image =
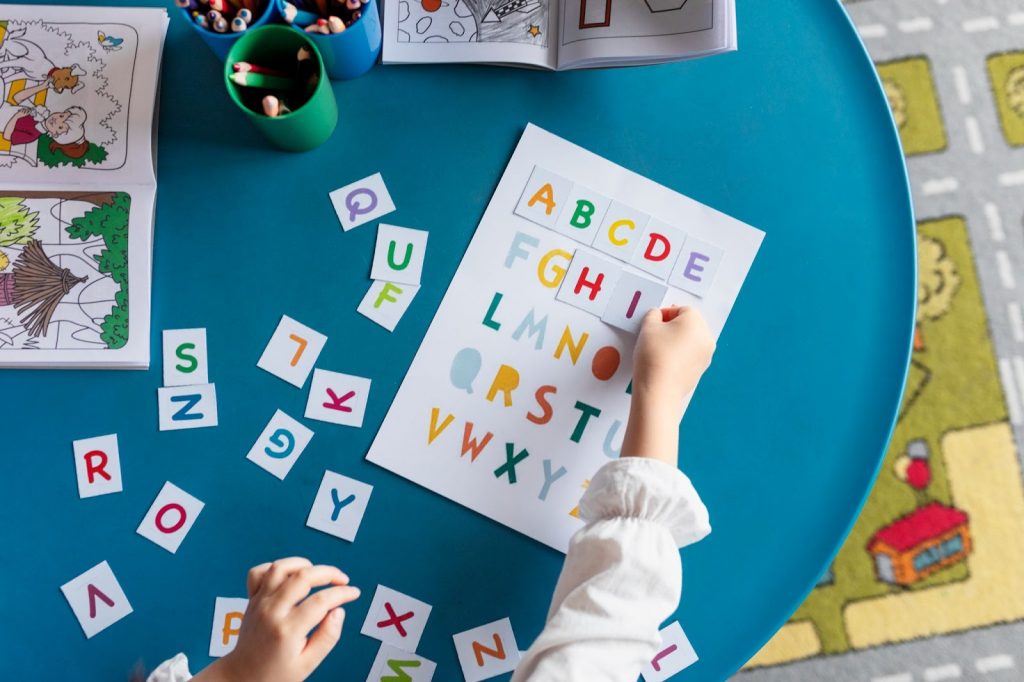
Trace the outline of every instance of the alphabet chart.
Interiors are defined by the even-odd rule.
[[[367,455],[368,460],[563,552],[579,526],[577,503],[591,476],[606,462],[618,456],[629,408],[633,346],[641,317],[652,306],[685,305],[700,309],[717,339],[764,237],[764,233],[531,125],[525,130],[435,317]]]

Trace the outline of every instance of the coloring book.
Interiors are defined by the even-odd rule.
[[[683,60],[737,49],[734,0],[524,0],[390,0],[385,5],[383,62],[388,63],[479,62],[537,67],[558,70],[657,63]]]
[[[652,307],[682,305],[700,308],[717,340],[764,236],[762,232],[531,125],[525,131],[501,179],[452,282],[367,455],[367,459],[563,552],[580,524],[577,504],[586,485],[603,463],[618,457],[629,409],[633,350],[640,319]]]
[[[0,367],[148,367],[152,236],[156,185],[153,130],[161,57],[168,19],[163,9],[0,5],[0,282]]]

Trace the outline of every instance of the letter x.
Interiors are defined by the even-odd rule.
[[[517,478],[515,468],[515,466],[530,455],[526,449],[521,450],[518,454],[514,454],[514,443],[506,443],[506,462],[494,471],[495,478],[499,478],[507,473],[509,485],[517,482]]]
[[[402,637],[407,637],[407,632],[402,622],[411,618],[414,616],[414,612],[410,611],[401,615],[397,615],[389,601],[385,602],[384,607],[390,617],[377,623],[378,628],[384,628],[393,625]]]

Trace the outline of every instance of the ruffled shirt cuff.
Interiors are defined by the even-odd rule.
[[[189,670],[187,657],[183,653],[179,653],[173,658],[162,663],[158,668],[153,671],[147,679],[147,682],[187,682],[192,679],[192,675]]]
[[[619,518],[633,518],[653,522],[667,528],[679,549],[705,538],[711,531],[708,511],[687,476],[675,467],[654,459],[638,457],[624,457],[605,464],[593,478],[580,503],[580,517],[588,523]]]

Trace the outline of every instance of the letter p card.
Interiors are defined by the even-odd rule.
[[[454,635],[453,639],[466,682],[478,682],[514,670],[521,658],[509,618],[506,618]]]
[[[86,637],[90,638],[132,612],[132,608],[107,562],[105,560],[62,586],[61,590],[79,622]]]
[[[231,652],[236,646],[243,618],[248,606],[248,598],[234,598],[216,597],[209,652],[210,657],[221,657]]]

